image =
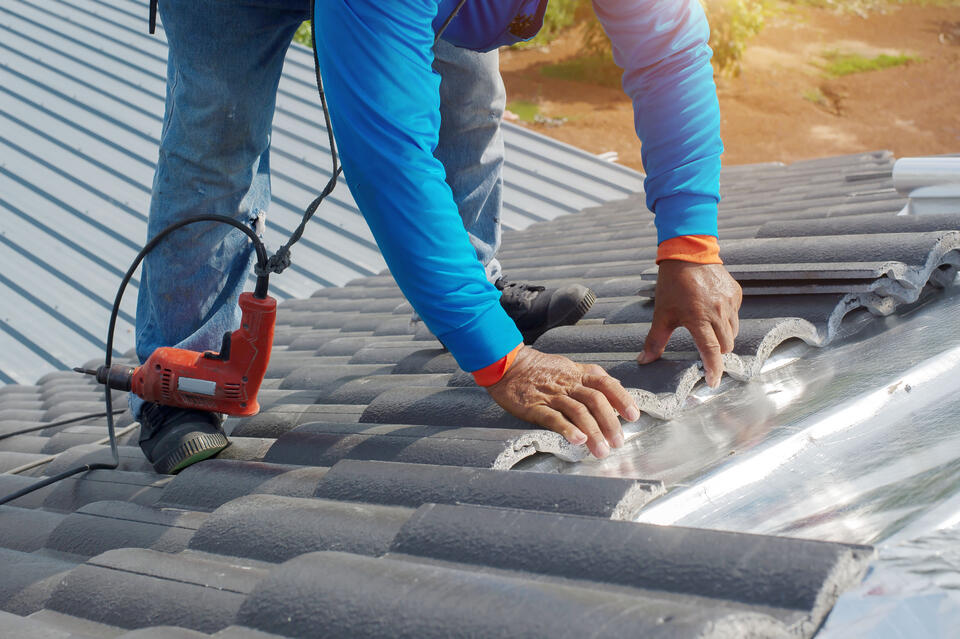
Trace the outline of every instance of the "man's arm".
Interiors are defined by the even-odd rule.
[[[488,280],[464,229],[440,163],[433,155],[439,128],[439,77],[432,71],[434,35],[432,25],[439,0],[340,0],[316,4],[318,55],[346,180],[376,239],[398,285],[434,334],[442,340],[465,371],[487,368],[510,353],[523,341],[518,330],[499,303],[500,293]],[[604,455],[606,442],[617,446],[620,429],[615,410],[633,420],[639,416],[634,402],[614,378],[555,356],[543,356],[524,346],[501,380],[489,388],[492,396],[509,412],[557,431],[576,444],[586,440],[594,454]]]
[[[741,289],[721,265],[717,242],[717,207],[719,200],[720,156],[722,152],[719,109],[710,61],[709,26],[698,0],[594,0],[595,10],[611,40],[616,63],[624,69],[623,88],[634,102],[636,131],[642,142],[647,207],[654,212],[658,231],[658,277],[653,324],[639,361],[645,364],[660,357],[673,330],[682,325],[690,330],[704,362],[708,384],[717,386],[723,369],[721,353],[730,352],[738,329],[737,313],[741,302]]]
[[[434,37],[431,22],[437,9],[437,0],[416,0],[409,2],[376,2],[372,0],[347,0],[317,3],[317,49],[346,181],[371,229],[398,285],[434,334],[443,341],[465,371],[477,370],[503,357],[522,341],[518,330],[499,304],[500,292],[488,282],[459,216],[441,164],[433,155],[439,132],[439,76],[432,71]]]

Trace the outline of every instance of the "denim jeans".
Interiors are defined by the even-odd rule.
[[[276,94],[285,55],[299,24],[310,18],[310,0],[265,0],[239,3],[234,0],[165,0],[158,5],[169,46],[165,112],[148,222],[148,240],[176,221],[201,214],[225,215],[260,228],[270,201],[269,149]],[[218,348],[223,334],[239,326],[237,299],[244,288],[254,255],[248,238],[224,224],[199,223],[173,233],[144,260],[136,314],[136,351],[141,363],[159,346],[173,346],[199,351]],[[495,257],[500,243],[503,143],[499,126],[506,100],[496,52],[481,54],[457,48],[441,41],[437,46],[435,68],[441,75],[441,130],[435,155],[445,165],[448,181],[472,243],[492,282],[500,276],[500,267]],[[131,394],[130,408],[137,419],[143,402]]]

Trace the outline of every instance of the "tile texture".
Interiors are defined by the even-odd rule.
[[[303,636],[322,626],[332,635],[382,636],[649,636],[653,637],[812,636],[840,592],[858,582],[873,551],[867,547],[632,523],[640,511],[666,489],[657,477],[619,478],[527,472],[512,468],[537,454],[580,460],[586,451],[503,413],[425,330],[409,326],[409,308],[385,272],[281,304],[275,349],[261,397],[261,415],[227,421],[233,446],[173,478],[154,475],[136,449],[136,428],[122,436],[120,469],[87,473],[0,507],[0,623],[25,637],[112,636],[229,637]],[[746,290],[740,336],[725,364],[734,380],[749,380],[782,344],[797,340],[826,348],[880,317],[934,294],[957,274],[960,216],[897,218],[903,202],[890,185],[891,154],[877,152],[794,164],[725,168],[721,222],[726,260]],[[553,329],[537,340],[540,349],[603,365],[635,393],[646,413],[664,420],[680,411],[703,373],[688,332],[676,332],[662,361],[640,367],[634,359],[652,319],[655,231],[639,195],[506,234],[502,257],[511,278],[587,281],[600,295],[594,310],[576,326]],[[0,388],[0,493],[81,462],[107,458],[104,418],[87,418],[57,427],[45,424],[102,410],[103,389],[69,372],[52,372],[32,384]],[[2,437],[34,425],[40,430]]]

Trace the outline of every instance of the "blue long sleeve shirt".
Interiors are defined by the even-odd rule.
[[[316,5],[317,52],[347,183],[372,232],[399,287],[434,334],[447,346],[463,370],[474,371],[500,360],[522,341],[519,331],[499,304],[500,292],[488,281],[461,221],[441,163],[433,156],[440,126],[439,77],[432,69],[435,22],[445,18],[437,12],[452,0],[319,0]],[[682,235],[716,235],[720,161],[719,111],[710,63],[709,28],[698,0],[594,0],[594,8],[613,44],[614,61],[625,70],[622,85],[634,103],[636,129],[642,143],[647,204],[655,212],[659,242]],[[490,6],[490,14],[496,14],[498,0],[466,0]]]

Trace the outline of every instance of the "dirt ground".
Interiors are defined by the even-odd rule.
[[[901,156],[960,152],[960,8],[908,5],[863,17],[803,6],[787,5],[769,19],[762,32],[748,43],[739,78],[718,78],[718,85],[726,165],[773,161],[782,162],[886,148]],[[524,123],[545,134],[596,153],[616,151],[622,164],[641,169],[640,144],[633,130],[632,106],[621,90],[543,76],[540,67],[579,55],[579,33],[569,32],[544,49],[504,51],[500,62],[510,102],[519,100],[537,103],[543,116],[568,119],[563,125]],[[828,50],[874,56],[882,53],[914,55],[918,60],[903,66],[829,78],[822,69]]]

